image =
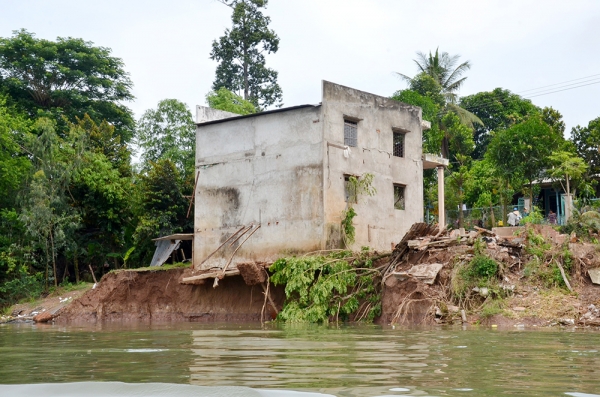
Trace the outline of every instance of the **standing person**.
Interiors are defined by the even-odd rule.
[[[548,217],[548,222],[553,225],[555,225],[557,222],[557,217],[555,213],[551,210],[550,211]]]
[[[524,207],[522,218],[524,219],[525,218],[529,215],[529,212],[527,207]]]
[[[517,207],[514,207],[514,211],[508,214],[508,219],[507,221],[510,226],[518,226],[521,219],[521,216],[519,212]]]

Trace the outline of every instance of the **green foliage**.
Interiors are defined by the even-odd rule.
[[[206,96],[206,100],[209,106],[210,107],[216,109],[238,114],[245,115],[256,113],[258,109],[249,101],[245,100],[240,96],[230,91],[224,87],[222,87],[217,90],[209,92]]]
[[[488,318],[498,314],[502,314],[504,311],[504,301],[501,299],[495,299],[488,302],[486,302],[480,311],[480,316],[484,318]]]
[[[318,323],[348,319],[352,314],[356,316],[355,320],[371,321],[380,314],[381,307],[377,281],[378,271],[372,268],[372,260],[369,252],[364,250],[360,253],[353,254],[348,251],[340,251],[324,256],[310,256],[281,258],[276,261],[270,269],[273,273],[271,280],[277,285],[285,285],[286,301],[285,306],[278,316],[278,320],[285,322],[311,322]]]
[[[349,195],[348,200],[348,207],[342,213],[342,236],[346,247],[348,247],[355,242],[355,228],[353,224],[353,219],[357,214],[352,206],[358,202],[359,196],[365,195],[372,196],[376,194],[376,189],[372,186],[374,175],[369,173],[367,173],[360,177],[351,176],[348,178],[347,191]]]
[[[499,268],[498,263],[494,260],[478,252],[469,262],[461,261],[455,262],[451,277],[451,292],[454,297],[460,299],[464,299],[468,297],[474,287],[485,287],[494,290],[496,284]],[[496,296],[500,293],[496,291]]]
[[[523,181],[519,182],[519,176],[529,182],[530,188],[529,195],[532,203],[532,183],[541,177],[543,172],[549,166],[549,157],[553,151],[565,144],[563,137],[550,126],[544,122],[540,116],[534,115],[528,119],[505,130],[497,131],[488,147],[487,156],[499,172],[518,190],[523,187]]]
[[[490,258],[483,255],[476,255],[471,261],[468,270],[468,276],[472,278],[485,279],[491,279],[497,276],[498,272],[498,265],[496,261]]]
[[[355,242],[355,228],[353,224],[353,218],[357,215],[353,207],[350,206],[342,212],[342,233],[344,238],[344,242],[347,247],[351,245]]]
[[[573,259],[568,247],[564,247],[561,252],[555,252],[551,251],[552,245],[549,243],[531,227],[527,227],[526,232],[527,242],[525,246],[525,251],[530,257],[529,261],[525,264],[523,273],[525,277],[531,278],[539,282],[546,288],[557,287],[566,288],[562,275],[556,261],[561,262],[567,276],[572,268]]]
[[[276,53],[279,45],[279,38],[274,31],[268,28],[271,19],[264,15],[261,9],[267,6],[268,0],[223,0],[222,2],[232,8],[232,29],[225,29],[225,34],[217,40],[213,41],[210,57],[219,63],[216,70],[216,75],[212,88],[216,91],[223,87],[231,91],[243,93],[243,98],[251,102],[255,107],[263,109],[273,105],[281,107],[282,91],[277,82],[278,72],[265,66],[265,54]]]
[[[525,225],[532,224],[541,224],[544,222],[544,218],[540,210],[536,207],[534,207],[530,213],[525,217],[523,217],[521,223]]]
[[[15,196],[16,191],[22,186],[29,172],[31,163],[28,157],[28,153],[21,148],[30,129],[30,122],[21,114],[6,105],[6,98],[0,96],[0,190],[3,194],[0,197],[0,208],[5,205],[13,205],[16,203]]]
[[[190,177],[194,174],[196,130],[192,115],[186,104],[174,99],[164,99],[159,102],[157,108],[148,110],[143,114],[138,123],[137,130],[137,142],[143,150],[142,157],[143,166],[146,170],[152,162],[156,162],[161,159],[168,159],[175,164],[180,173]]]
[[[34,34],[23,29],[14,32],[11,38],[0,38],[0,85],[10,97],[13,103],[33,117],[40,111],[48,117],[54,118],[57,123],[62,123],[62,115],[72,122],[77,117],[82,118],[86,113],[98,123],[105,120],[114,126],[124,142],[128,142],[133,135],[134,120],[131,111],[121,103],[133,99],[131,92],[132,83],[123,68],[123,63],[121,59],[110,56],[110,48],[96,47],[90,42],[75,38],[59,38],[55,41],[35,38]],[[58,130],[63,131],[62,124]]]
[[[576,148],[577,155],[582,158],[589,167],[589,175],[595,175],[600,174],[600,152],[598,149],[600,146],[600,117],[590,121],[586,127],[577,126],[572,129],[571,134],[571,139]]]
[[[582,212],[574,208],[572,215],[569,219],[566,225],[561,227],[561,232],[568,234],[575,232],[579,238],[590,241],[595,238],[600,234],[600,213],[596,210],[589,210]]]
[[[528,100],[524,99],[517,95],[501,88],[497,88],[492,91],[479,93],[461,98],[460,103],[461,107],[471,112],[483,122],[474,126],[474,133],[475,149],[473,155],[473,159],[482,159],[485,153],[495,131],[500,131],[508,128],[523,121],[533,114],[539,114],[541,110]]]
[[[135,268],[149,264],[155,248],[152,239],[161,236],[182,232],[189,232],[193,230],[193,218],[185,218],[189,204],[184,195],[193,189],[193,185],[184,181],[181,175],[173,162],[167,159],[162,159],[154,163],[150,163],[149,170],[140,175],[137,187],[137,194],[135,206],[136,218],[136,226],[133,236],[133,245],[135,249],[130,254],[128,263],[136,263]]]
[[[418,59],[414,60],[420,72],[417,77],[412,79],[402,74],[397,74],[412,83],[412,80],[423,80],[421,77],[425,75],[429,76],[440,88],[446,102],[456,103],[456,93],[467,78],[462,76],[466,71],[470,69],[470,63],[467,61],[457,65],[460,55],[451,55],[446,52],[439,52],[438,48],[433,55],[430,50],[428,55],[421,52],[417,52]],[[423,86],[430,87],[424,92],[430,92],[434,90],[430,81],[423,84],[415,83],[415,86]],[[421,92],[424,96],[426,93]]]
[[[34,298],[40,295],[44,289],[44,278],[42,273],[29,274],[26,269],[20,268],[14,276],[14,277],[0,284],[0,307],[6,307],[16,303],[24,299]]]
[[[420,107],[422,110],[422,119],[432,122],[431,129],[423,132],[423,153],[439,153],[443,136],[436,121],[438,120],[438,115],[441,109],[439,103],[438,103],[428,95],[423,95],[419,92],[408,89],[406,90],[397,91],[392,97],[392,99],[412,105]]]

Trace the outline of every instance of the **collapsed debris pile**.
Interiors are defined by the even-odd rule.
[[[493,322],[535,325],[586,325],[600,326],[600,287],[596,275],[600,276],[600,256],[593,244],[577,242],[577,236],[561,234],[549,226],[533,225],[517,228],[501,228],[490,230],[476,227],[474,231],[456,230],[441,230],[436,226],[419,223],[414,225],[392,252],[390,262],[383,272],[383,314],[380,322],[396,324],[468,323]]]

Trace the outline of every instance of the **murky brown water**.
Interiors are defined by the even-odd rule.
[[[546,396],[600,394],[600,333],[579,331],[500,331],[485,329],[398,329],[376,327],[272,326],[262,329],[258,326],[179,324],[129,327],[108,326],[88,328],[24,325],[0,325],[0,384],[20,384],[117,381],[131,383],[152,382],[215,386],[225,395],[234,395],[223,386],[241,386],[257,389],[273,389],[318,392],[341,396]],[[100,391],[105,383],[96,383],[94,389]],[[248,395],[250,389],[238,389]],[[209,395],[198,392],[193,395]]]

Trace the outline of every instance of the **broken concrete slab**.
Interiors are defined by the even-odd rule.
[[[600,285],[600,268],[596,268],[594,269],[588,269],[588,273],[591,279],[592,283]]]
[[[440,263],[434,263],[432,264],[426,264],[416,265],[407,271],[399,272],[393,272],[394,276],[401,281],[409,277],[413,277],[421,281],[426,284],[430,284],[430,285],[434,283],[438,273],[442,269],[444,265]]]

